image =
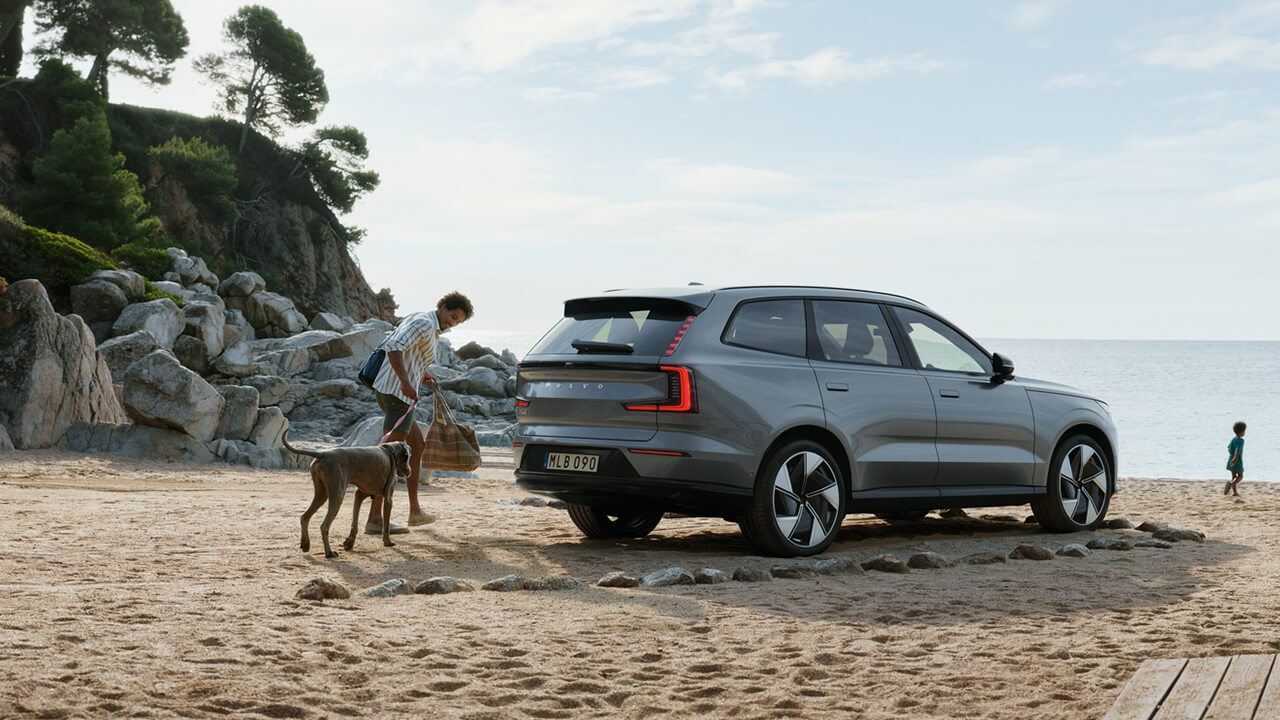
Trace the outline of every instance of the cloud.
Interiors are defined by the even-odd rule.
[[[1274,70],[1280,68],[1280,43],[1245,35],[1230,37],[1212,37],[1176,35],[1162,38],[1155,47],[1139,55],[1141,62],[1154,66],[1164,66],[1190,70],[1242,69],[1247,70]]]
[[[1040,1],[1023,3],[1015,7],[1005,18],[1008,24],[1019,30],[1026,31],[1037,29],[1069,5],[1069,0],[1038,0]]]
[[[760,80],[785,78],[792,79],[809,86],[833,85],[852,80],[871,80],[902,72],[930,73],[947,67],[947,63],[931,60],[919,53],[904,56],[877,58],[858,61],[851,60],[849,53],[837,48],[826,48],[801,59],[770,61],[723,73],[708,70],[708,79],[723,89],[743,89]]]
[[[598,97],[596,93],[574,90],[551,86],[545,86],[525,89],[522,94],[527,101],[535,103],[545,103],[594,100]]]
[[[589,81],[598,89],[603,91],[641,88],[670,83],[673,77],[656,68],[630,66],[632,67],[615,67],[602,69],[592,74]]]
[[[684,165],[668,161],[660,164],[660,172],[667,186],[683,194],[698,196],[732,197],[786,195],[796,193],[802,184],[793,176],[785,173],[730,164]]]

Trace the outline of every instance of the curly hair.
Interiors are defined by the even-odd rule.
[[[437,303],[437,309],[444,310],[448,310],[461,309],[464,313],[465,319],[470,320],[474,313],[474,309],[471,301],[464,295],[456,290],[443,296]]]
[[[1247,426],[1246,423],[1241,421],[1242,422],[1236,422],[1233,426],[1233,432],[1238,435],[1244,432]]]

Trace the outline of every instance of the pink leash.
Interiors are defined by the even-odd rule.
[[[419,401],[414,400],[409,406],[405,414],[393,425],[393,429],[382,436],[379,444],[386,443],[389,437],[404,421],[413,411]]]

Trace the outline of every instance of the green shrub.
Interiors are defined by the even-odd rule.
[[[0,238],[0,264],[9,280],[33,278],[40,280],[49,292],[55,294],[66,294],[71,286],[82,282],[93,272],[100,269],[115,269],[115,265],[103,254],[75,238],[28,225],[12,239]]]
[[[167,252],[162,242],[160,247],[154,247],[147,241],[137,241],[122,245],[115,250],[113,254],[116,259],[146,278],[160,279],[172,267],[173,259]]]
[[[236,166],[227,148],[220,145],[211,145],[197,136],[187,140],[177,137],[173,137],[164,143],[150,148],[149,157],[151,162],[162,167],[180,182],[193,202],[214,213],[218,219],[227,220],[234,216],[235,207],[231,197],[237,185]]]
[[[11,240],[20,234],[25,224],[23,219],[4,205],[0,205],[0,241],[6,241]]]
[[[171,300],[180,307],[183,305],[183,301],[177,296],[171,293],[156,288],[150,281],[146,281],[143,293],[137,302],[148,302],[154,300],[166,298]]]

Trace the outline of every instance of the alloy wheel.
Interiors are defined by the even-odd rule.
[[[1097,519],[1105,507],[1108,495],[1106,466],[1103,458],[1094,448],[1086,444],[1078,444],[1065,454],[1058,472],[1062,507],[1065,515],[1078,525],[1090,525]]]
[[[781,464],[773,482],[773,498],[774,520],[781,535],[794,544],[803,548],[813,547],[827,539],[835,530],[840,518],[840,491],[837,480],[838,475],[821,455],[810,451],[802,451],[793,455]]]

